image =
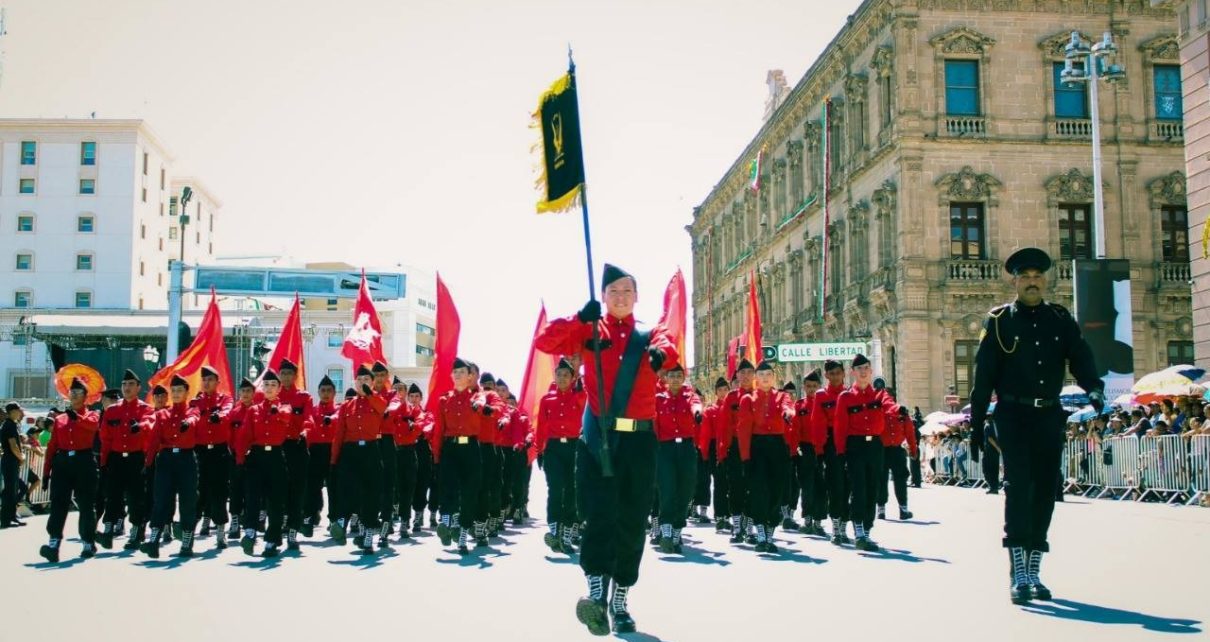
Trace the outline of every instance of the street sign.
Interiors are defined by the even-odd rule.
[[[777,358],[777,346],[763,345],[761,359],[762,361],[773,360]],[[737,347],[737,353],[743,358],[746,354],[746,346],[741,345]]]
[[[844,343],[804,343],[782,344],[778,345],[776,357],[779,362],[819,362],[831,359],[841,360],[850,359],[858,354],[868,354],[868,345],[863,342],[848,342]]]
[[[949,406],[952,412],[956,412],[957,406],[960,400],[959,395],[946,395],[944,400],[945,404]]]
[[[204,292],[212,287],[218,292],[224,294],[255,296],[292,296],[297,292],[300,297],[335,298],[354,298],[359,294],[360,272],[326,271],[295,269],[197,266],[193,291]],[[376,273],[366,272],[366,281],[372,299],[379,300],[406,298],[406,275],[397,273]]]

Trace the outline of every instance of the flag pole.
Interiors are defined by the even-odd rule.
[[[602,477],[608,478],[613,476],[609,438],[611,423],[610,409],[605,394],[601,357],[599,321],[593,321],[592,326],[592,340],[598,397],[598,426],[601,432],[601,447],[600,458]],[[587,200],[587,183],[585,166],[584,179],[580,191],[580,199],[586,255],[590,301],[597,301],[594,267],[591,242],[589,212]],[[569,74],[573,89],[575,86],[575,64],[570,44],[568,50]],[[579,114],[578,90],[575,94],[576,104],[576,113]],[[581,141],[583,138],[583,128],[581,124]]]

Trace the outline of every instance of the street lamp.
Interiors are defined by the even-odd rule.
[[[1065,65],[1059,77],[1065,87],[1074,87],[1083,82],[1089,87],[1093,165],[1094,199],[1094,236],[1097,258],[1105,258],[1104,212],[1101,164],[1101,146],[1099,117],[1098,80],[1103,79],[1113,84],[1125,78],[1125,73],[1121,66],[1112,62],[1117,50],[1110,32],[1104,32],[1102,40],[1090,47],[1076,31],[1072,31],[1070,41],[1065,48]]]

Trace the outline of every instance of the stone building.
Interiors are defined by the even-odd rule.
[[[881,340],[883,373],[906,403],[936,409],[952,389],[964,402],[972,382],[974,354],[986,310],[1014,296],[1002,262],[1016,248],[1036,244],[1057,259],[1049,299],[1072,306],[1071,258],[1093,257],[1093,192],[1087,87],[1068,89],[1057,81],[1072,30],[1093,42],[1110,30],[1120,49],[1116,61],[1126,69],[1125,82],[1099,87],[1107,257],[1131,260],[1135,375],[1193,358],[1178,42],[1174,12],[1144,0],[865,0],[693,213],[694,304],[698,384],[711,380],[725,369],[727,342],[742,331],[748,272],[759,273],[766,345],[806,341]],[[761,153],[760,191],[749,189],[749,165]],[[800,376],[806,365],[785,367],[787,375]]]

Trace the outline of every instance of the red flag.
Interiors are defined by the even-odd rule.
[[[684,278],[681,270],[679,267],[666,288],[663,301],[663,312],[659,322],[669,332],[670,338],[676,347],[682,367],[687,365],[687,358],[685,350],[686,336],[687,310],[686,288]]]
[[[188,381],[191,396],[201,390],[201,368],[208,365],[219,373],[218,391],[228,395],[233,393],[229,364],[223,338],[223,332],[220,313],[215,295],[212,290],[212,299],[203,317],[196,337],[188,348],[179,355],[175,362],[162,369],[152,376],[148,382],[149,390],[146,401],[151,402],[151,390],[157,385],[162,385],[167,389],[174,375],[178,375]]]
[[[750,272],[748,301],[743,338],[743,344],[746,348],[744,356],[755,366],[762,360],[763,350],[761,315],[757,293],[756,281],[754,272]]]
[[[540,401],[549,389],[554,379],[554,370],[557,364],[555,356],[538,351],[531,339],[531,346],[520,394],[519,409],[534,421],[538,414]],[[542,303],[533,335],[535,341],[547,324],[547,313]],[[531,445],[528,455],[531,463],[536,457],[536,447]]]
[[[436,279],[437,284],[436,293],[436,329],[434,343],[435,356],[426,399],[426,411],[437,412],[437,399],[446,392],[453,389],[452,379],[450,373],[457,354],[460,329],[460,318],[449,291],[438,273]]]
[[[267,368],[276,371],[280,371],[280,365],[283,359],[288,359],[298,366],[295,387],[301,390],[306,390],[304,346],[301,329],[300,304],[297,293],[296,298],[272,353],[267,362]],[[262,372],[256,382],[258,389],[265,373]]]
[[[365,275],[363,270],[358,298],[355,305],[353,316],[353,326],[343,343],[341,354],[352,361],[354,372],[360,365],[369,365],[376,361],[386,362],[382,346],[382,330],[380,321],[370,296]]]
[[[729,382],[733,378],[738,367],[738,349],[741,337],[737,336],[728,341],[727,356],[727,378]]]

